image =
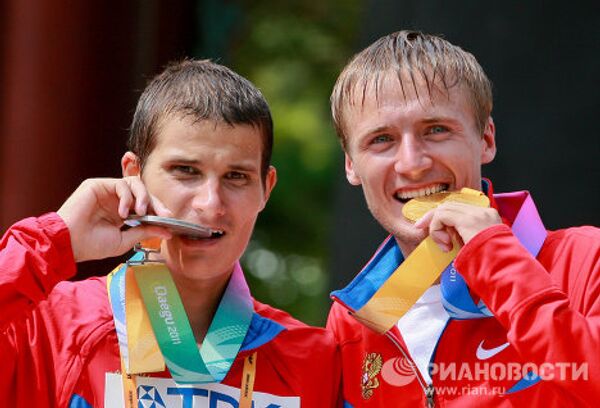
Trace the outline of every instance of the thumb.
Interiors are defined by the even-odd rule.
[[[167,230],[163,228],[155,226],[138,226],[127,230],[122,232],[122,245],[127,248],[124,250],[126,251],[134,247],[135,244],[141,241],[151,238],[155,238],[168,239],[172,238],[172,234]]]
[[[428,212],[424,214],[421,218],[416,221],[414,225],[416,228],[423,229],[427,229],[433,218],[434,212],[434,210],[429,210]]]

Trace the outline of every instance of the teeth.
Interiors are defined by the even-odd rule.
[[[224,231],[220,230],[211,230],[211,237],[220,237],[224,235]]]
[[[449,186],[445,184],[438,184],[436,185],[410,191],[400,192],[396,193],[396,197],[402,200],[406,200],[414,198],[419,197],[427,196],[433,194],[446,190]]]
[[[210,230],[211,235],[209,236],[204,235],[200,235],[184,234],[183,236],[188,239],[193,240],[202,240],[212,238],[219,238],[221,237],[226,233],[222,230]]]

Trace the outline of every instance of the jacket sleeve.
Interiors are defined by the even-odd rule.
[[[75,275],[76,271],[68,229],[60,217],[55,213],[50,213],[38,218],[27,218],[15,224],[5,233],[0,242],[0,311],[0,329],[30,310],[47,297],[56,284]]]
[[[475,293],[479,295],[507,331],[507,339],[523,358],[539,367],[542,380],[551,382],[559,392],[573,401],[598,401],[600,397],[600,360],[596,357],[600,346],[600,230],[590,227],[575,228],[553,232],[549,235],[536,259],[522,246],[507,226],[499,225],[484,230],[463,247],[454,264]]]

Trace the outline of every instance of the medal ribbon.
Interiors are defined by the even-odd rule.
[[[377,332],[385,333],[400,319],[435,281],[441,273],[455,257],[458,252],[458,245],[454,244],[452,252],[444,252],[438,247],[431,237],[427,237],[413,251],[409,257],[404,260],[364,306],[355,312],[354,316],[361,322]]]
[[[256,368],[257,352],[255,351],[254,353],[246,357],[244,363],[240,393],[239,408],[252,408],[253,404],[252,398],[253,392],[256,373]]]
[[[219,382],[225,377],[237,355],[250,325],[253,313],[252,300],[239,263],[235,265],[229,282],[200,350],[197,345],[176,288],[168,269],[163,263],[148,263],[141,265],[124,265],[116,269],[107,283],[121,350],[126,349],[122,356],[128,357],[128,361],[123,358],[128,374],[147,372],[163,371],[164,367],[156,357],[155,348],[153,344],[157,343],[174,380],[180,384]],[[152,330],[130,330],[130,321],[138,322],[141,327],[148,327],[150,322]],[[131,344],[140,344],[137,354],[132,352]],[[125,301],[123,301],[122,280],[125,279]],[[137,300],[139,306],[135,308],[126,307],[130,302],[135,305]],[[143,300],[144,309],[139,298],[140,293]],[[123,333],[123,327],[127,327],[126,334]],[[135,282],[140,287],[136,292]],[[125,305],[125,314],[121,305]]]
[[[445,253],[428,237],[402,262],[364,305],[354,312],[354,316],[365,325],[381,333],[387,332],[412,306],[442,273],[441,283],[443,302],[452,317],[464,319],[469,318],[490,317],[491,313],[481,301],[475,304],[463,279],[453,267],[453,260],[458,252],[458,245],[454,244],[452,251]],[[521,243],[536,257],[546,237],[546,232],[538,213],[528,192],[515,192],[517,193],[500,194],[495,196],[501,214],[513,219],[512,230]],[[397,246],[386,243],[381,251],[395,251]],[[387,258],[385,253],[377,253],[374,258],[382,260]]]
[[[135,374],[164,371],[165,363],[157,343],[144,306],[141,300],[140,292],[132,271],[126,263],[116,268],[107,278],[107,287],[117,334],[121,357],[126,374]],[[128,262],[139,262],[144,256],[140,253],[136,253]]]
[[[533,257],[537,256],[547,235],[547,232],[542,222],[533,200],[528,192],[513,192],[515,193],[497,194],[495,197],[500,213],[513,220],[511,228],[515,236]],[[442,304],[450,316],[455,319],[463,320],[467,319],[492,317],[493,315],[482,301],[475,302],[464,279],[454,267],[453,261],[442,273],[440,284],[442,296]]]
[[[126,265],[124,264],[118,267],[107,276],[107,290],[109,299],[113,312],[113,319],[115,324],[120,351],[120,355],[123,391],[124,397],[124,408],[137,408],[137,392],[135,380],[135,376],[127,373],[128,347],[127,348],[125,301],[114,302],[113,299],[125,299],[125,277]],[[135,257],[142,254],[136,254]]]

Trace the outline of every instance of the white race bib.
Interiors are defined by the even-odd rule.
[[[137,407],[142,408],[152,407],[159,408],[238,408],[240,393],[240,389],[222,384],[217,383],[179,386],[170,378],[162,378],[137,376],[136,380],[139,402]],[[104,407],[109,408],[124,408],[123,394],[124,395],[121,375],[116,373],[106,373]],[[300,397],[283,397],[256,391],[252,395],[254,408],[300,408]]]

